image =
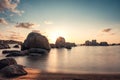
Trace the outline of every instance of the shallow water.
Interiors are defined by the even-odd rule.
[[[44,71],[56,72],[60,72],[75,73],[87,72],[88,73],[101,73],[105,72],[110,73],[115,73],[120,72],[120,46],[114,46],[102,47],[82,46],[78,46],[80,47],[75,47],[70,50],[64,49],[51,49],[51,51],[47,54],[41,56],[33,57],[27,57],[29,56],[21,57],[14,57],[20,65],[21,64],[22,64],[28,67],[36,68],[40,69]],[[1,59],[5,58],[3,54],[1,52],[0,56],[0,60]],[[16,49],[14,48],[13,48],[11,49]],[[0,52],[2,51],[1,49]]]

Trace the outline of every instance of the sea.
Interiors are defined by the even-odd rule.
[[[54,48],[50,50],[51,51],[47,54],[46,54],[39,56],[25,56],[13,57],[17,62],[17,63],[25,66],[31,68],[36,68],[41,70],[42,71],[54,72],[71,73],[77,73],[75,74],[84,73],[120,73],[120,46],[76,46],[78,47],[74,47],[71,49],[67,49],[63,48],[59,49]],[[0,59],[4,59],[6,55],[1,53],[3,52],[2,51],[6,49],[0,49]],[[17,48],[12,48],[9,50],[20,50],[20,48],[16,49]],[[12,47],[13,47],[13,45],[9,45]]]

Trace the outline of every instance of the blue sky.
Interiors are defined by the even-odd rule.
[[[4,19],[8,24],[3,24],[3,22],[0,22],[0,33],[3,38],[4,35],[4,39],[11,39],[10,36],[12,36],[14,32],[15,33],[16,33],[12,39],[16,38],[16,39],[19,40],[23,41],[29,32],[34,31],[38,31],[47,36],[50,42],[55,42],[55,40],[58,36],[62,36],[66,38],[66,41],[74,42],[78,43],[82,43],[86,40],[89,40],[96,39],[99,41],[107,41],[110,43],[116,42],[119,43],[120,41],[120,0],[11,0],[12,2],[13,3],[18,5],[16,7],[12,6],[13,10],[10,9],[11,5],[6,5],[7,7],[7,9],[1,6],[0,7],[0,19]],[[2,2],[0,3],[4,3],[4,1],[10,3],[9,0],[1,0]],[[26,24],[28,27],[21,25],[21,23]],[[17,35],[21,37],[17,39],[17,37],[16,37]],[[107,29],[110,31],[105,31]],[[19,25],[19,29],[18,26],[15,25]],[[31,27],[33,28],[28,28]]]

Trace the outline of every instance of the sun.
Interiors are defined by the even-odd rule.
[[[56,39],[61,36],[62,37],[64,37],[65,39],[66,35],[64,31],[56,31],[54,32],[53,32],[49,34],[49,38],[51,43],[55,43]]]

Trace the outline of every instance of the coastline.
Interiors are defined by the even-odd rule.
[[[42,71],[38,69],[29,68],[25,68],[25,70],[29,73],[27,75],[19,76],[20,77],[9,78],[3,77],[0,75],[1,76],[0,79],[1,80],[120,80],[120,73],[113,74],[109,73],[111,74],[108,73],[102,74],[103,73],[98,74],[84,73],[77,74],[65,73],[58,73],[60,72],[56,73],[58,72],[54,73],[50,72]]]

